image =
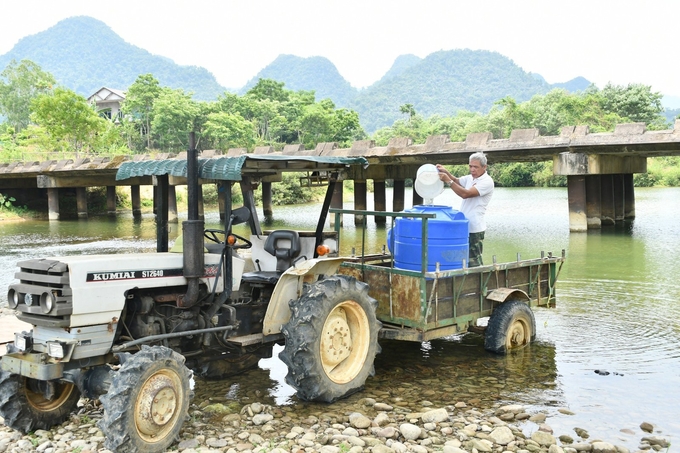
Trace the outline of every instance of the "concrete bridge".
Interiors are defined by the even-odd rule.
[[[352,168],[347,176],[354,181],[354,209],[366,209],[367,181],[373,179],[375,211],[386,211],[385,180],[394,180],[393,211],[404,209],[405,181],[414,177],[419,166],[425,163],[466,164],[471,153],[481,151],[488,155],[489,163],[553,161],[553,174],[567,176],[570,223],[570,231],[582,231],[635,218],[633,173],[646,173],[646,157],[680,155],[680,120],[676,120],[673,129],[648,132],[644,123],[620,124],[610,133],[590,133],[588,126],[566,126],[558,136],[540,136],[537,129],[514,130],[508,139],[493,139],[490,132],[469,134],[464,142],[451,142],[447,135],[431,136],[422,144],[415,144],[410,138],[394,138],[385,147],[378,147],[370,140],[354,142],[350,148],[339,148],[336,143],[319,143],[314,150],[305,150],[302,145],[288,145],[279,153],[294,155],[364,156],[371,164],[366,168]],[[59,190],[75,188],[78,217],[87,217],[87,187],[107,186],[107,208],[110,213],[115,213],[116,205],[115,176],[117,169],[128,157],[118,156],[113,158],[90,158],[56,161],[0,164],[0,192],[18,195],[17,200],[23,199],[22,194],[33,192],[40,196],[47,196],[49,219],[59,220]],[[141,214],[140,185],[153,185],[151,176],[124,181],[124,185],[130,186],[133,215]],[[262,178],[264,216],[272,216],[271,181]],[[176,220],[176,200],[174,187],[185,183],[177,179],[171,182],[168,201],[171,221]],[[333,200],[333,206],[342,206],[342,190],[341,185]],[[252,151],[257,154],[274,153],[273,147],[259,147]],[[248,151],[240,148],[228,150],[227,155],[238,155]],[[213,157],[214,151],[204,151],[201,157]],[[134,155],[133,160],[152,159],[148,156]],[[413,191],[414,205],[423,202]],[[376,223],[386,222],[384,217],[376,216]],[[155,157],[162,160],[171,156],[166,154]]]

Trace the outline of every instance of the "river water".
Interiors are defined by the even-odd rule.
[[[376,376],[368,380],[365,394],[407,390],[415,391],[415,397],[440,405],[473,399],[489,404],[517,402],[530,408],[530,412],[545,411],[556,435],[569,434],[575,438],[574,427],[587,428],[591,440],[596,438],[636,449],[643,434],[638,426],[644,421],[654,424],[658,435],[677,441],[680,437],[680,284],[676,276],[680,274],[680,188],[636,188],[636,220],[623,225],[585,233],[569,233],[566,188],[497,189],[488,209],[484,259],[489,264],[494,254],[499,262],[540,256],[541,251],[559,253],[565,248],[568,257],[559,277],[556,309],[536,309],[537,341],[524,351],[503,358],[484,352],[482,337],[472,334],[420,344],[387,341],[376,361]],[[0,289],[0,304],[6,306],[6,288],[13,280],[17,260],[68,254],[121,253],[155,250],[155,229],[152,215],[147,214],[138,222],[126,213],[114,218],[96,217],[87,220],[0,222]],[[227,398],[245,392],[268,397],[273,404],[303,406],[284,382],[285,367],[276,357],[261,361],[261,368],[243,378],[235,378],[219,383]],[[275,207],[275,224],[266,228],[284,226],[301,229],[314,229],[318,206]],[[343,251],[348,253],[353,244],[359,249],[362,239],[350,216],[344,216]],[[385,242],[385,230],[367,219],[366,243],[377,252]],[[206,207],[206,227],[219,227],[219,216]],[[434,200],[438,204],[459,205],[449,191]],[[181,226],[173,225],[169,238],[174,239]],[[562,408],[573,412],[573,416],[557,411]],[[538,427],[527,425],[529,433]]]

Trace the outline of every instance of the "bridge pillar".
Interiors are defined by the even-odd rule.
[[[48,220],[59,220],[60,216],[59,207],[59,188],[47,188],[48,202]]]
[[[107,215],[116,215],[116,186],[106,186],[107,198]]]
[[[384,180],[374,180],[374,210],[379,211],[386,212],[386,185]],[[375,223],[381,225],[386,224],[386,216],[375,215]]]
[[[83,187],[76,187],[76,202],[77,214],[78,218],[88,218],[87,193],[87,188]]]
[[[614,180],[613,175],[602,175],[601,178],[602,182],[601,187],[601,219],[602,225],[615,225],[616,221],[616,214],[615,193]]]
[[[602,208],[601,201],[601,175],[586,175],[585,178],[586,188],[585,186],[586,194],[586,206],[587,228],[590,229],[600,229],[601,227]]]
[[[367,210],[367,185],[366,181],[354,180],[354,210]],[[362,225],[364,221],[364,215],[355,215],[355,225]]]
[[[581,175],[572,175],[567,176],[567,180],[569,215],[569,223],[570,231],[575,232],[582,232],[587,231],[588,225],[586,211],[586,187],[585,176]]]
[[[178,214],[176,194],[176,186],[172,185],[168,185],[167,192],[167,200],[166,204],[167,208],[167,223],[178,223]]]
[[[263,213],[265,222],[271,222],[273,219],[272,189],[272,183],[263,181],[262,184],[262,199]]]
[[[138,218],[141,217],[141,204],[140,185],[131,185],[130,188],[132,208],[132,213],[134,218]]]
[[[337,181],[334,188],[331,201],[331,208],[339,209],[343,209],[343,193],[344,185],[343,181]],[[329,215],[330,222],[330,226],[333,227],[335,226],[335,215]],[[344,225],[343,224],[343,217],[341,214],[340,219],[340,226]]]
[[[553,174],[558,175],[566,175],[568,182],[568,194],[570,222],[570,231],[582,231],[599,228],[605,225],[612,225],[635,217],[633,173],[646,173],[646,157],[633,155],[589,155],[582,153],[564,152],[553,158]]]
[[[624,188],[624,179],[622,174],[614,174],[613,177],[614,199],[615,211],[615,222],[622,222],[624,219],[624,205],[625,203],[624,199],[625,195]]]
[[[393,183],[393,212],[399,212],[404,210],[405,192],[405,180],[401,179],[395,179]]]
[[[624,179],[623,183],[624,199],[624,220],[630,220],[635,218],[635,204],[634,189],[633,174],[626,174],[622,175]]]

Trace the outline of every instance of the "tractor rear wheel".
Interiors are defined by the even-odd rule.
[[[311,401],[332,402],[362,389],[368,376],[374,375],[374,359],[379,350],[378,335],[381,325],[374,314],[378,303],[368,295],[368,285],[349,276],[335,275],[310,285],[300,299],[290,301],[291,319],[282,329],[286,342],[280,357],[288,368],[287,383],[294,387],[301,399]]]

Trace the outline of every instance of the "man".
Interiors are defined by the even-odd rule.
[[[476,152],[469,157],[469,174],[459,178],[454,176],[440,164],[436,165],[439,171],[440,179],[462,199],[460,210],[469,221],[469,258],[468,267],[483,266],[482,258],[484,234],[486,229],[485,212],[493,193],[494,187],[494,182],[487,172],[487,157],[481,152]]]

